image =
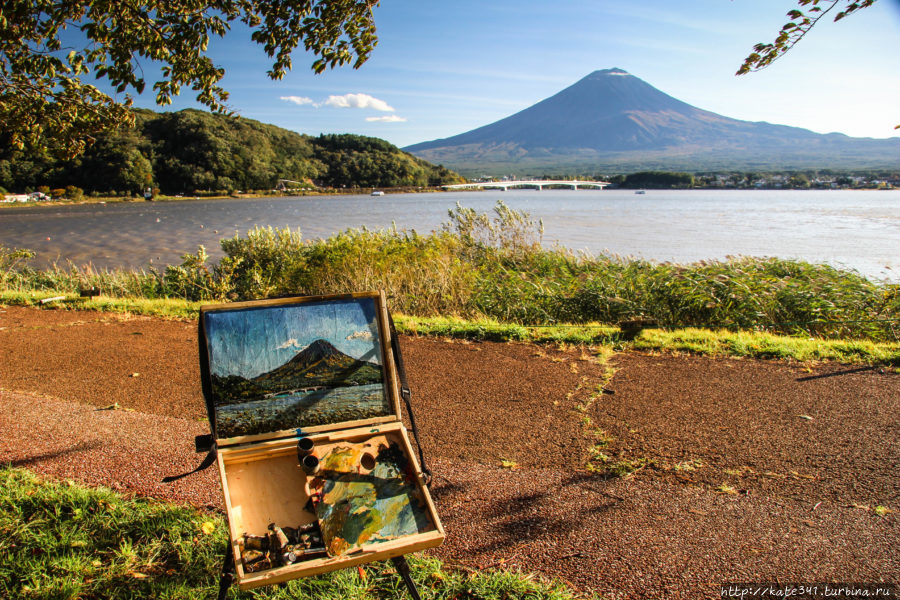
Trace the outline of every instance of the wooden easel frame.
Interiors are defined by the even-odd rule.
[[[216,459],[219,468],[229,525],[229,546],[224,564],[219,596],[222,600],[233,581],[242,589],[282,583],[300,577],[310,576],[380,560],[391,559],[415,600],[419,597],[409,573],[404,554],[441,545],[445,535],[422,473],[422,465],[417,461],[401,418],[398,359],[393,350],[392,329],[383,292],[288,298],[207,306],[201,307],[199,337],[202,384],[215,445]],[[213,311],[252,309],[363,299],[374,300],[386,395],[392,414],[370,418],[217,439],[215,406],[212,392],[208,349],[205,327],[205,316]],[[270,479],[293,478],[289,467],[299,437],[309,437],[321,444],[357,440],[376,435],[387,435],[401,447],[416,476],[415,484],[423,499],[431,529],[389,541],[366,545],[349,555],[324,557],[249,574],[243,569],[238,540],[243,533],[244,516],[254,511],[261,514],[299,514],[298,507],[307,499],[300,493],[291,498],[289,507],[253,507],[247,511],[243,504],[237,507],[235,498],[246,504],[249,495],[239,486],[260,486]],[[257,515],[251,519],[260,521]]]

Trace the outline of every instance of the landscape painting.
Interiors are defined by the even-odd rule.
[[[385,389],[381,337],[377,319],[375,298],[355,298],[206,311],[203,316],[209,359],[209,371],[217,437],[226,438],[385,416],[391,414],[391,403]]]

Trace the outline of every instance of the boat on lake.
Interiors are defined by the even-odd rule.
[[[376,190],[371,193],[371,196],[384,196],[384,193],[385,192]]]

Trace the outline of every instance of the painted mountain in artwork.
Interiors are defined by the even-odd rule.
[[[840,168],[896,168],[900,162],[900,138],[852,138],[839,133],[819,134],[802,128],[737,120],[697,108],[668,95],[636,77],[618,68],[596,71],[549,98],[504,119],[452,137],[412,145],[403,149],[431,162],[440,163],[470,175],[487,171],[501,172],[572,167],[592,167],[598,170],[678,169],[682,170]]]
[[[236,375],[221,376],[213,374],[211,379],[213,392],[219,403],[243,402],[258,399],[269,395],[316,388],[331,388],[381,383],[383,379],[383,372],[380,365],[356,359],[342,352],[329,342],[322,338],[313,342],[295,355],[286,363],[272,370],[249,379]]]
[[[264,389],[286,389],[316,385],[331,387],[377,383],[382,380],[382,371],[380,366],[353,358],[343,353],[326,340],[320,338],[299,352],[288,362],[273,370],[255,377],[251,380]]]

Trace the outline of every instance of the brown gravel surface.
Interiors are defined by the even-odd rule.
[[[524,344],[467,343],[403,337],[402,342],[427,457],[437,475],[432,491],[449,537],[436,554],[456,564],[475,569],[507,566],[563,578],[578,589],[614,598],[697,598],[718,596],[718,584],[727,581],[900,581],[898,513],[875,514],[876,505],[900,511],[899,374],[855,367],[625,353],[609,360],[616,373],[605,386],[610,393],[596,395],[608,369],[582,349],[558,350]],[[207,431],[199,388],[194,322],[0,306],[0,460],[56,476],[204,506],[222,507],[221,493],[214,468],[167,485],[159,482],[164,475],[189,470],[200,461],[193,451],[193,436]],[[626,479],[605,479],[583,470],[589,447],[604,439],[610,459],[648,465]],[[517,462],[519,469],[500,468],[500,459]]]

